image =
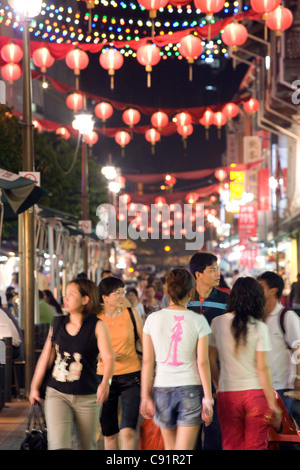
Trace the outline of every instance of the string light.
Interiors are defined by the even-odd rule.
[[[53,0],[50,5],[43,2],[40,21],[31,23],[30,28],[35,37],[57,43],[67,42],[72,43],[98,43],[102,40],[110,40],[129,41],[133,39],[137,40],[151,36],[152,22],[148,20],[148,11],[137,3],[130,0],[122,0],[118,2],[114,0],[95,0],[95,7],[91,10],[86,10],[85,2],[78,1],[76,7],[59,5]],[[160,36],[184,29],[206,26],[207,22],[200,11],[195,9],[193,2],[184,6],[173,6],[169,4],[164,8],[160,8],[155,23],[155,34]],[[7,6],[1,8],[3,2],[0,2],[0,24],[22,31],[22,24],[20,18],[13,13]],[[241,10],[248,10],[248,6],[243,6],[241,1],[235,0],[227,0],[222,12],[212,20],[215,21],[223,17],[230,16]],[[167,48],[161,47],[162,58],[173,57],[181,58],[176,44],[169,44]],[[227,49],[217,36],[214,41],[212,56],[228,55]],[[128,55],[135,56],[136,52],[129,47],[122,50]],[[124,9],[129,13],[129,19],[125,21],[123,17]],[[106,32],[100,29],[97,22],[106,27]],[[91,29],[89,32],[87,26],[91,19]],[[203,53],[199,60],[203,60]],[[210,54],[205,53],[204,57]],[[166,16],[170,16],[169,20]]]

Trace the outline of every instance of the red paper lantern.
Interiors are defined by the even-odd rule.
[[[190,114],[186,112],[180,112],[175,115],[173,120],[176,124],[178,126],[187,126],[191,124],[192,122],[192,118]]]
[[[160,55],[160,49],[154,44],[150,42],[148,42],[148,43],[140,47],[137,51],[137,59],[140,64],[144,66],[147,73],[147,87],[151,87],[151,74],[152,68],[153,66],[158,64],[160,60],[161,56]]]
[[[165,113],[161,111],[157,111],[159,112],[155,112],[151,117],[151,124],[160,131],[161,131],[161,129],[167,125],[169,121],[168,115]]]
[[[70,69],[74,70],[75,75],[79,75],[81,70],[85,69],[88,66],[89,62],[89,58],[87,53],[82,50],[78,49],[80,48],[76,48],[73,50],[68,52],[65,59],[67,65]]]
[[[130,195],[125,193],[126,194],[122,194],[120,197],[120,200],[125,203],[127,204],[131,201],[131,197]]]
[[[240,46],[245,43],[248,37],[248,32],[245,26],[237,22],[233,22],[225,26],[221,35],[223,42],[228,46],[232,46],[234,49],[238,46]]]
[[[293,16],[292,12],[288,9],[281,6],[278,6],[277,8],[269,13],[266,19],[266,24],[269,29],[274,30],[279,34],[283,31],[287,29],[292,25],[293,21]]]
[[[113,115],[113,107],[110,103],[106,102],[99,102],[95,107],[95,112],[96,116],[102,120],[104,122]]]
[[[168,0],[138,0],[138,3],[144,7],[145,9],[150,11],[149,15],[151,19],[152,18],[155,18],[157,10],[166,6],[168,2]]]
[[[214,118],[213,120],[214,115],[213,111],[211,109],[207,108],[204,113],[201,119],[199,120],[200,124],[205,125],[203,126],[208,127],[212,125],[214,120]]]
[[[234,103],[228,103],[224,106],[223,111],[229,120],[237,116],[239,112],[239,107]]]
[[[188,193],[185,198],[186,199],[188,203],[192,204],[196,202],[199,198],[199,194],[195,192],[191,193]]]
[[[154,153],[155,145],[155,143],[159,141],[160,139],[160,133],[154,128],[149,128],[145,133],[145,137],[147,141],[151,143],[152,149],[152,153]]]
[[[202,42],[200,38],[192,34],[189,34],[180,40],[179,45],[179,51],[183,57],[185,57],[190,65],[189,68],[189,80],[192,81],[192,65],[194,62],[194,60],[198,58],[201,54],[203,50]]]
[[[254,11],[262,14],[271,12],[272,11],[280,5],[280,0],[250,0],[250,2],[251,6]]]
[[[219,181],[223,181],[225,180],[227,176],[227,172],[226,171],[222,169],[219,169],[215,171],[214,175]]]
[[[125,131],[121,130],[123,131],[118,131],[115,135],[115,140],[123,149],[129,143],[131,139],[130,134],[126,131]]]
[[[187,137],[193,133],[193,128],[192,124],[188,124],[186,125],[179,125],[177,128],[177,133],[183,137]]]
[[[154,201],[156,206],[161,207],[162,207],[163,204],[166,204],[166,199],[162,196],[158,196],[160,197],[156,197]]]
[[[67,140],[70,138],[70,132],[65,127],[61,127],[56,130],[56,135],[60,135],[63,138]]]
[[[23,56],[23,52],[21,47],[13,42],[14,41],[12,41],[2,47],[1,50],[1,56],[4,61],[10,63],[16,63],[20,62]]]
[[[115,70],[117,70],[121,68],[123,64],[124,61],[123,56],[118,50],[111,48],[104,51],[100,54],[99,61],[100,65],[106,70],[108,70],[108,73],[111,78],[111,83],[110,85],[111,89],[114,89],[114,76]]]
[[[149,128],[145,133],[145,137],[147,141],[153,144],[160,140],[160,133],[154,128]]]
[[[140,121],[141,115],[139,111],[133,108],[128,108],[130,109],[125,110],[122,115],[123,121],[131,128]]]
[[[203,50],[202,41],[199,37],[192,34],[189,34],[180,40],[179,45],[179,51],[181,55],[190,61],[194,62],[194,60],[198,58],[201,54]]]
[[[212,110],[208,108],[207,108],[204,113],[202,117],[202,118],[199,119],[199,123],[204,126],[205,126],[206,134],[206,139],[208,139],[208,132],[209,128],[213,123],[214,118],[214,114]]]
[[[170,186],[174,186],[176,184],[177,180],[174,176],[170,175],[166,175],[165,179],[165,183]]]
[[[13,63],[9,63],[2,66],[1,71],[2,77],[6,80],[11,84],[15,81],[19,79],[21,76],[21,67],[17,64]]]
[[[74,111],[78,111],[78,110],[82,109],[83,105],[83,98],[82,94],[75,92],[74,92],[67,97],[66,102],[67,106]]]
[[[53,65],[55,60],[51,54],[47,47],[43,47],[36,49],[33,53],[32,57],[35,65],[40,68],[42,73],[46,73],[46,69],[52,66]]]
[[[213,118],[213,124],[220,128],[227,123],[227,118],[226,114],[221,111],[217,111],[219,112],[215,112]]]
[[[86,134],[85,137],[85,141],[89,146],[93,146],[94,144],[98,142],[98,134],[94,131],[93,130],[90,134]]]
[[[194,0],[194,3],[196,8],[201,10],[202,13],[207,13],[205,14],[211,15],[218,12],[222,10],[224,6],[225,0]]]
[[[177,130],[178,134],[182,136],[183,144],[185,149],[187,145],[187,137],[191,135],[193,132],[193,125],[191,124],[187,124],[187,125],[180,126],[182,125],[177,126]]]
[[[257,111],[258,111],[260,105],[258,100],[254,98],[250,98],[248,101],[243,103],[244,110],[248,113],[252,114],[253,113]]]

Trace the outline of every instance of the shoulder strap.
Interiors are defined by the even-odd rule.
[[[284,336],[285,334],[284,319],[285,315],[288,310],[288,308],[284,307],[281,312],[279,318],[279,322],[281,330],[283,334]]]
[[[136,342],[138,338],[136,323],[136,321],[134,315],[131,308],[129,306],[128,309],[130,316],[131,320],[133,324],[135,339]]]
[[[291,349],[289,345],[285,339],[285,334],[284,319],[286,312],[290,309],[284,306],[280,313],[279,320],[279,325],[281,330],[284,337],[285,342],[288,349]]]

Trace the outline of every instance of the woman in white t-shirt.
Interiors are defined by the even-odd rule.
[[[165,450],[193,450],[202,420],[209,426],[213,415],[213,404],[210,371],[208,356],[208,335],[212,332],[205,317],[187,309],[187,303],[193,296],[195,286],[193,277],[187,270],[179,268],[171,271],[167,277],[166,284],[166,290],[171,300],[170,305],[166,308],[150,314],[144,325],[143,344],[143,355],[140,412],[146,418],[154,418],[154,422],[160,427],[164,443]],[[203,388],[204,396],[201,405],[201,383]]]
[[[211,324],[212,334],[210,338],[210,356],[212,377],[218,391],[217,410],[221,428],[222,438],[222,445],[224,450],[264,450],[268,448],[268,435],[271,422],[276,426],[280,422],[281,412],[275,402],[266,352],[271,350],[271,346],[268,327],[265,322],[265,299],[263,289],[257,281],[250,277],[238,278],[232,289],[226,313],[213,319]],[[220,370],[217,363],[218,358],[220,362]]]

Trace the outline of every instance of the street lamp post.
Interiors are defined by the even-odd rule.
[[[78,130],[81,136],[82,142],[81,165],[81,219],[83,223],[88,222],[89,220],[89,203],[88,166],[86,146],[86,136],[91,134],[93,130],[94,125],[93,116],[85,110],[81,113],[76,114],[72,125],[74,129]],[[83,271],[87,273],[88,271],[88,253],[86,236],[84,234],[82,241],[83,263]]]
[[[35,279],[34,275],[35,263],[34,220],[34,207],[25,211],[23,217],[23,227],[24,231],[23,246],[20,251],[23,252],[23,263],[20,264],[24,266],[22,274],[24,279],[21,282],[22,290],[21,297],[23,304],[24,311],[21,312],[22,319],[24,318],[25,361],[25,395],[28,396],[32,377],[35,365],[34,344]],[[23,19],[23,119],[22,123],[23,127],[23,171],[30,172],[34,171],[34,152],[33,135],[32,112],[32,83],[30,67],[30,40],[29,27],[30,19],[38,15],[41,10],[42,0],[9,0],[9,4]]]

